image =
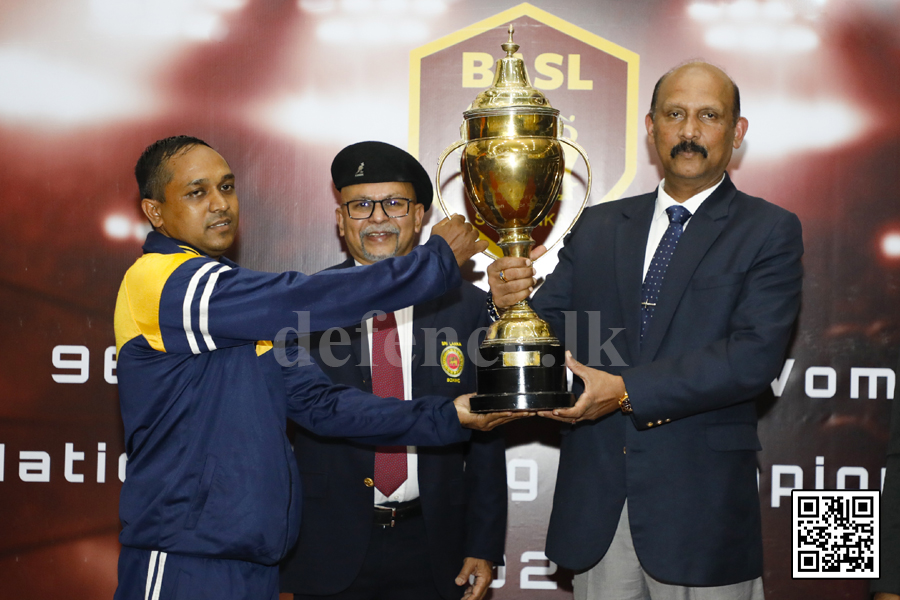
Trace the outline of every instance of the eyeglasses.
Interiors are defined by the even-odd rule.
[[[372,200],[366,199],[349,201],[342,205],[346,208],[351,219],[362,220],[370,218],[374,213],[376,204],[381,205],[383,211],[388,218],[401,218],[408,215],[410,205],[413,201],[409,199],[399,198],[387,198],[380,200]]]

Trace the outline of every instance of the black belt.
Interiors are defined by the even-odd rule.
[[[422,511],[420,499],[418,498],[407,502],[399,503],[394,506],[383,507],[379,506],[374,506],[374,524],[386,527],[394,527],[397,522],[413,517],[421,515]]]

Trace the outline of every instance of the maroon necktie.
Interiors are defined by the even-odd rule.
[[[399,339],[395,318],[393,313],[373,317],[372,354],[372,392],[379,397],[393,397],[404,399],[403,376],[400,355]],[[380,446],[376,448],[374,486],[386,496],[390,496],[407,478],[407,446]]]

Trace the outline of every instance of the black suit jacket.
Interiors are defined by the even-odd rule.
[[[347,588],[356,577],[365,556],[373,520],[373,489],[363,482],[374,475],[374,447],[336,439],[323,438],[301,429],[294,438],[295,453],[304,484],[303,512],[298,545],[282,566],[282,591],[329,595]],[[502,565],[506,527],[507,505],[505,443],[500,433],[474,433],[469,443],[437,448],[418,447],[418,478],[430,560],[437,590],[448,600],[460,598],[463,589],[454,582],[465,557],[483,558]],[[452,397],[475,391],[475,367],[470,356],[484,338],[475,331],[490,324],[485,306],[485,293],[465,281],[462,286],[435,300],[414,307],[412,396],[437,395]],[[365,328],[348,329],[331,333],[331,350],[324,350],[319,333],[311,339],[311,354],[333,381],[371,392],[371,374]],[[456,341],[464,354],[463,370],[457,377],[449,376],[441,366],[441,352]],[[332,268],[353,267],[352,259]],[[340,335],[346,335],[347,343],[339,345]]]
[[[871,592],[884,592],[900,595],[900,401],[894,400],[892,404],[890,435],[887,451],[886,470],[880,508],[880,578],[871,583]]]
[[[635,549],[645,570],[662,582],[697,586],[724,585],[759,577],[763,569],[756,452],[760,449],[754,400],[779,373],[800,303],[802,239],[800,221],[791,212],[737,191],[728,176],[691,219],[673,254],[649,329],[640,341],[641,295],[645,249],[656,200],[656,192],[596,206],[586,210],[560,252],[558,266],[537,293],[533,305],[565,339],[578,361],[623,376],[635,412],[630,417],[616,412],[598,420],[564,427],[557,484],[547,540],[547,555],[557,563],[577,570],[592,567],[607,552],[626,496]],[[584,389],[580,379],[575,379],[576,395]]]

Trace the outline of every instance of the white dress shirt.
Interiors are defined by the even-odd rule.
[[[665,180],[661,181],[658,187],[658,192],[653,219],[652,218],[645,254],[645,259],[643,269],[643,280],[646,276],[657,248],[669,225],[669,219],[665,209],[679,204],[688,210],[693,216],[705,199],[709,197],[724,180],[724,173],[722,178],[713,186],[680,203],[667,194],[664,188]],[[683,224],[683,230],[686,229],[692,217]]]
[[[404,400],[412,400],[412,373],[411,365],[413,345],[413,305],[394,312],[397,325],[398,338],[400,349],[403,384]],[[419,497],[419,490],[417,472],[417,451],[415,446],[407,446],[407,479],[388,497],[384,496],[378,489],[374,487],[374,505],[380,505],[387,502],[406,502]],[[372,365],[372,346],[373,342],[372,329],[372,318],[366,321],[369,357],[369,364]]]

